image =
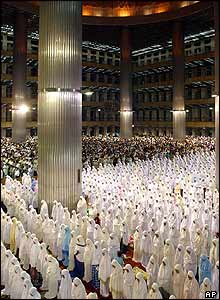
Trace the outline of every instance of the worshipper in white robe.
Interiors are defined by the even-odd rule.
[[[17,254],[20,246],[21,236],[22,233],[25,232],[24,228],[21,222],[19,221],[18,220],[15,232],[15,254]]]
[[[8,295],[10,294],[9,277],[9,268],[11,264],[12,261],[17,262],[17,260],[14,256],[10,250],[6,250],[5,256],[5,260],[4,261],[2,265],[1,263],[1,270],[4,272],[0,272],[2,273],[1,282],[5,289],[1,290],[1,295]],[[3,267],[3,270],[2,269]]]
[[[49,264],[48,260],[50,256],[49,254],[44,257],[43,265],[42,276],[43,281],[42,283],[41,290],[48,290],[48,278],[47,273],[49,265]]]
[[[87,231],[88,223],[87,216],[83,216],[82,218],[82,222],[80,231],[80,235],[82,235],[83,239],[86,240],[87,238]]]
[[[12,225],[12,221],[9,215],[8,217],[7,215],[6,219],[6,223],[4,227],[3,236],[3,241],[4,245],[8,248],[10,245],[10,229]]]
[[[123,299],[132,299],[133,285],[134,285],[135,277],[132,267],[130,264],[126,264],[124,268],[123,279]]]
[[[64,212],[64,209],[61,203],[59,201],[57,204],[56,216],[56,220],[58,224],[62,224]]]
[[[2,241],[1,242],[1,285],[3,285],[4,279],[4,266],[7,260],[6,253],[7,250],[6,249]]]
[[[85,288],[81,280],[77,277],[73,279],[71,293],[72,298],[70,299],[86,299],[87,296]]]
[[[98,276],[99,272],[99,265],[102,255],[102,250],[99,241],[96,241],[94,245],[94,250],[91,265],[92,263],[92,286],[97,289],[100,289],[100,281]]]
[[[36,287],[31,287],[29,291],[27,299],[41,299],[41,296],[39,292],[38,292]]]
[[[138,211],[136,210],[134,210],[134,211],[131,218],[131,226],[130,231],[132,235],[135,231],[138,225],[138,220],[137,215]]]
[[[19,299],[28,299],[29,292],[32,287],[33,287],[32,283],[30,279],[25,279],[24,282],[24,286],[22,292],[21,298]]]
[[[150,257],[152,253],[152,239],[150,234],[145,231],[144,231],[142,235],[140,249],[141,247],[141,261],[142,265],[146,267],[150,258]]]
[[[137,227],[134,234],[134,246],[133,257],[133,261],[137,262],[141,262],[142,255],[141,250],[141,230],[140,226],[137,226]]]
[[[45,260],[45,258],[48,254],[46,247],[46,244],[45,243],[41,243],[40,246],[39,254],[38,257],[37,261],[36,266],[37,271],[42,274],[43,272],[43,267]]]
[[[156,258],[157,263],[159,266],[161,262],[163,257],[163,248],[164,244],[163,239],[160,234],[159,231],[156,231],[153,239],[152,252],[152,253]]]
[[[21,274],[22,270],[19,264],[15,266],[14,271],[14,275],[12,275],[13,278],[11,283],[10,290],[10,299],[20,299],[22,294],[22,288],[21,290],[22,284]]]
[[[108,241],[110,236],[108,231],[107,228],[103,227],[102,230],[102,237],[103,241],[107,242],[106,243],[106,245]]]
[[[52,256],[50,255],[49,254],[48,261],[47,277],[48,283],[48,292],[45,293],[45,298],[49,299],[54,298],[57,296],[58,292],[58,281],[61,280],[61,274],[58,261]]]
[[[197,257],[197,266],[199,263],[199,261],[201,253],[202,248],[203,238],[202,233],[200,229],[197,229],[196,232],[195,237],[193,243],[193,245],[196,257]]]
[[[182,299],[183,295],[183,290],[184,286],[185,276],[182,266],[180,264],[176,264],[174,268],[173,276],[172,281],[172,291],[176,298],[178,299]]]
[[[188,229],[185,225],[181,230],[180,235],[179,243],[183,245],[185,249],[187,246],[191,246],[190,234]]]
[[[169,232],[169,224],[167,220],[165,219],[164,219],[160,227],[160,231],[159,229],[160,234],[163,239],[163,241],[164,243],[167,238],[168,240]]]
[[[152,255],[150,258],[147,266],[146,269],[147,274],[151,274],[151,278],[152,282],[156,282],[157,280],[157,276],[159,269],[159,267],[157,263],[156,258]]]
[[[165,292],[170,294],[171,293],[172,285],[172,269],[169,263],[169,259],[166,257],[164,257],[160,266],[159,269],[157,280],[159,287],[163,288],[163,289]]]
[[[15,240],[15,233],[17,225],[17,218],[14,217],[10,220],[12,220],[12,223],[10,227],[10,250],[11,250],[14,255],[15,253],[15,247],[16,249]]]
[[[203,239],[201,249],[201,253],[207,256],[209,256],[211,244],[211,235],[210,231],[209,227],[210,228],[208,224],[205,224],[204,227],[202,234],[203,235]]]
[[[87,239],[86,242],[85,250],[84,254],[84,258],[83,258],[85,270],[84,276],[83,280],[87,282],[90,282],[92,279],[92,262],[93,256],[95,249],[95,247],[93,243],[90,239]]]
[[[190,271],[192,271],[195,276],[196,276],[197,270],[197,265],[196,256],[194,250],[190,247],[188,247],[190,246],[186,247],[186,250],[184,256],[184,270],[186,273],[186,274]]]
[[[121,236],[120,247],[120,251],[124,254],[126,254],[128,248],[129,236],[129,230],[128,226],[125,221],[123,223],[122,221],[121,232]]]
[[[173,270],[174,263],[175,251],[175,250],[173,245],[171,241],[172,240],[167,239],[165,242],[164,249],[163,248],[163,253],[164,257],[167,257],[169,261],[169,264]]]
[[[101,242],[101,241],[103,238],[102,230],[99,224],[96,224],[94,230],[94,240],[97,241]]]
[[[18,266],[19,266],[19,262],[18,262],[17,258],[13,257],[10,261],[8,269],[7,276],[8,276],[6,281],[5,282],[5,288],[2,292],[3,294],[10,295],[11,293],[11,287],[13,280],[13,279],[15,275],[15,267]]]
[[[141,272],[138,272],[136,275],[135,281],[133,286],[132,299],[147,299],[147,294],[148,294],[146,281],[144,280],[143,275]]]
[[[123,270],[121,265],[114,259],[111,264],[112,264],[112,272],[110,276],[109,287],[113,299],[123,299]]]
[[[54,199],[53,204],[51,216],[54,221],[56,221],[57,211],[57,206],[58,202],[55,200]]]
[[[66,225],[66,226],[70,226],[70,212],[69,212],[67,207],[65,207],[64,210],[63,218],[62,223]]]
[[[64,269],[63,269],[61,273],[61,281],[57,298],[60,299],[71,299],[71,298],[72,280],[68,270]]]
[[[121,240],[121,229],[120,231],[121,224],[121,220],[119,215],[116,215],[113,221],[113,231],[116,235],[119,241]]]
[[[172,225],[170,228],[169,234],[169,238],[173,244],[175,249],[177,248],[179,242],[180,234],[180,233],[176,226]]]
[[[48,208],[48,206],[45,200],[42,200],[41,203],[40,214],[43,219],[44,219],[45,214],[46,215],[49,215]]]
[[[178,244],[177,248],[176,249],[174,261],[174,265],[179,264],[183,267],[184,254],[185,250],[182,244]]]
[[[32,281],[36,280],[37,272],[37,268],[36,270],[38,259],[39,259],[40,249],[40,244],[37,238],[34,238],[33,240],[33,244],[31,248],[30,255],[30,264],[31,268],[30,272],[32,280]]]
[[[88,239],[90,239],[93,243],[94,241],[94,235],[95,225],[95,221],[92,219],[90,219],[88,223],[87,231],[87,235]]]
[[[160,293],[158,284],[154,282],[155,283],[153,283],[148,295],[148,299],[163,299],[161,293]]]
[[[77,213],[80,213],[82,217],[83,216],[86,216],[87,212],[87,204],[85,198],[82,196],[80,196],[80,198],[77,204]]]
[[[179,299],[175,297],[175,295],[172,295],[168,298],[171,299]]]
[[[213,270],[212,277],[212,290],[217,291],[215,292],[219,293],[219,261],[217,261]]]
[[[212,285],[210,279],[206,277],[206,279],[205,277],[201,285],[200,286],[200,290],[199,299],[207,299],[206,295],[204,294],[207,292],[213,291],[212,290]]]
[[[21,281],[21,287],[20,287],[23,292],[23,290],[25,282],[26,278],[27,279],[31,280],[31,278],[29,274],[25,271],[21,271],[20,275]]]
[[[19,255],[20,263],[22,267],[24,270],[28,270],[29,268],[29,257],[28,248],[28,244],[30,244],[31,237],[31,233],[29,232],[25,233],[22,233],[21,238],[20,246],[19,251]]]
[[[210,250],[209,259],[213,267],[214,267],[216,263],[219,259],[219,238],[216,238],[212,240],[211,246]]]
[[[104,248],[102,251],[102,255],[99,266],[99,272],[98,276],[100,280],[100,292],[101,296],[106,297],[110,296],[109,295],[109,284],[110,276],[112,271],[111,260],[110,256],[108,253],[107,249]]]
[[[57,250],[58,258],[57,256],[58,261],[62,261],[63,257],[62,249],[65,233],[65,227],[67,227],[63,224],[61,224],[58,232],[57,241]]]
[[[75,266],[74,254],[75,252],[76,242],[77,236],[75,231],[73,229],[71,232],[71,238],[69,246],[69,262],[68,269],[69,271],[73,271],[73,270]]]
[[[70,272],[72,278],[77,277],[81,279],[83,279],[85,270],[84,263],[85,242],[81,235],[78,235],[76,240],[76,244],[74,256],[74,270]]]
[[[116,234],[114,232],[110,234],[108,242],[108,249],[111,259],[114,259],[117,255],[117,254],[120,249],[120,243],[118,239]]]
[[[98,297],[96,293],[94,293],[90,292],[87,296],[86,300],[87,299],[98,299]]]
[[[1,236],[3,241],[4,241],[3,238],[4,229],[7,222],[6,218],[7,216],[3,211],[1,208]]]
[[[184,284],[183,295],[183,299],[199,299],[200,289],[199,290],[199,285],[196,279],[195,278],[194,273],[191,271],[189,271],[186,277]]]

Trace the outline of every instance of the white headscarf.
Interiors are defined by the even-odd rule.
[[[61,282],[58,294],[58,299],[71,299],[71,298],[72,280],[68,270],[64,269],[61,273]]]
[[[200,286],[200,294],[199,299],[206,299],[205,294],[205,293],[209,291],[209,292],[212,291],[212,285],[209,279],[210,278],[205,277],[201,285]]]
[[[135,279],[135,276],[131,265],[130,264],[126,264],[124,268],[123,281],[123,297],[126,299],[131,299],[132,297],[132,291]]]
[[[90,292],[87,296],[87,299],[98,299],[98,297],[96,293],[94,293]]]
[[[159,265],[158,265],[156,260],[154,256],[152,255],[150,258],[150,259],[146,268],[146,272],[151,274],[152,278],[152,281],[155,282],[157,281],[157,276],[159,269]]]
[[[164,257],[160,266],[158,274],[157,281],[160,287],[164,288],[165,291],[169,293],[171,292],[171,287],[172,273],[172,269],[169,263],[169,261],[167,257]]]
[[[150,291],[148,297],[148,299],[163,299],[161,294],[159,290],[159,287],[157,283],[153,283]]]
[[[184,270],[187,274],[189,272],[187,271],[192,271],[194,274],[195,275],[197,271],[197,261],[195,253],[193,249],[192,248],[188,246],[186,249],[184,256]]]
[[[182,244],[179,244],[176,249],[174,263],[174,265],[178,264],[182,265],[183,268],[184,249],[184,248]]]
[[[40,246],[39,242],[37,238],[34,238],[33,240],[33,244],[31,248],[30,255],[30,263],[31,267],[36,268],[37,263],[40,251]]]
[[[143,274],[140,272],[139,271],[136,275],[136,277],[133,288],[132,299],[147,299],[147,285],[143,277]]]
[[[85,288],[81,280],[77,277],[75,277],[72,283],[72,289],[71,291],[72,299],[86,299],[86,295],[87,296]]]
[[[41,299],[41,295],[40,294],[37,290],[37,288],[33,287],[31,287],[29,291],[29,293],[27,299]]]
[[[199,299],[200,290],[199,289],[199,285],[192,271],[189,271],[185,280],[184,285],[183,295],[183,299]]]
[[[120,294],[122,298],[123,288],[123,270],[121,265],[114,259],[112,262],[112,272],[110,276],[109,288],[113,295],[116,293],[116,294]]]
[[[217,292],[219,292],[219,261],[217,261],[213,270],[212,278],[212,282],[213,290]]]
[[[183,291],[185,278],[185,274],[184,273],[181,265],[180,264],[176,264],[178,265],[175,265],[173,275],[173,293],[176,297],[178,299],[182,299],[183,295]]]
[[[44,217],[46,214],[49,215],[48,210],[48,206],[45,200],[42,200],[41,203],[40,214],[44,220]]]
[[[107,281],[110,277],[112,269],[111,263],[111,259],[106,248],[105,247],[102,251],[102,256],[100,262],[99,269],[99,273],[98,275],[99,279],[103,281],[103,282],[107,282]]]
[[[97,240],[94,244],[94,251],[92,261],[92,265],[99,265],[102,255],[102,250],[100,244],[99,240],[98,242]]]
[[[33,286],[31,280],[29,279],[25,279],[24,284],[23,290],[22,293],[21,299],[28,299],[29,291]]]

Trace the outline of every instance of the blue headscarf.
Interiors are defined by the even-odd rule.
[[[211,282],[211,274],[212,266],[207,256],[203,255],[200,256],[199,269],[199,286],[203,281],[206,276]]]
[[[64,238],[63,243],[62,250],[67,251],[69,251],[69,246],[71,238],[71,231],[69,227],[67,227],[69,226],[65,227]]]

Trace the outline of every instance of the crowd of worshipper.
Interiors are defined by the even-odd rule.
[[[195,154],[177,155],[172,159],[155,157],[130,163],[120,162],[115,166],[111,164],[97,168],[91,166],[83,170],[83,191],[75,210],[70,211],[59,202],[54,200],[50,214],[46,201],[41,199],[40,206],[33,207],[34,201],[27,191],[32,189],[31,175],[25,175],[21,182],[8,176],[1,190],[1,196],[7,212],[1,212],[1,286],[5,288],[0,293],[14,299],[39,299],[44,291],[44,298],[75,299],[89,299],[101,297],[111,297],[115,299],[207,299],[206,292],[215,291],[215,298],[219,300],[219,193],[215,186],[215,153],[205,150]],[[87,284],[93,287],[93,292],[87,293]],[[137,268],[132,264],[139,264]]]
[[[127,163],[139,160],[145,160],[159,155],[160,156],[173,157],[176,155],[184,155],[187,153],[203,150],[209,150],[211,151],[215,149],[215,139],[210,137],[193,137],[189,136],[182,142],[173,140],[173,137],[135,137],[128,140],[116,137],[92,137],[82,136],[82,161],[84,167],[91,166],[97,167],[101,164],[106,163],[112,163],[116,164],[121,161]],[[19,144],[12,143],[11,138],[1,138],[1,178],[2,178],[8,175],[14,178],[21,177],[24,173],[29,174],[32,176],[37,176],[37,149],[38,141],[37,137],[28,137],[25,143]]]

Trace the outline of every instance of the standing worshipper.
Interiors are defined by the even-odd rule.
[[[186,273],[186,274],[190,271],[192,271],[195,276],[196,276],[197,271],[197,267],[196,256],[194,251],[189,245],[186,249],[184,256],[184,270]]]
[[[69,246],[69,262],[68,269],[69,271],[73,271],[73,270],[75,266],[75,262],[74,258],[76,243],[77,236],[75,231],[73,229],[71,232],[71,238]]]
[[[40,214],[42,218],[43,220],[45,216],[45,215],[49,215],[48,210],[48,206],[45,200],[42,200],[41,203]]]
[[[89,282],[92,280],[92,262],[93,256],[95,249],[93,242],[89,239],[87,239],[86,242],[85,250],[84,255],[84,260],[83,258],[85,269],[84,278],[84,281]]]
[[[100,289],[100,281],[98,275],[99,277],[99,266],[101,259],[102,255],[102,251],[99,240],[98,242],[97,240],[94,245],[94,249],[92,261],[92,285],[96,290]]]
[[[39,292],[38,292],[36,287],[31,287],[29,291],[29,293],[27,299],[41,299],[41,296]]]
[[[131,265],[130,264],[126,264],[124,268],[123,281],[123,298],[126,299],[132,299],[133,286],[135,281],[135,276]]]
[[[153,283],[150,291],[149,292],[148,299],[163,299],[163,298],[159,290],[159,287],[157,283]]]
[[[147,285],[143,277],[143,274],[140,272],[139,271],[136,275],[136,277],[133,288],[132,299],[147,299],[147,295],[148,293],[147,289]]]
[[[122,224],[122,229],[121,231],[122,235],[120,245],[120,251],[123,253],[121,254],[126,254],[126,253],[128,249],[129,234],[128,230],[128,226],[124,221]]]
[[[152,253],[152,239],[150,234],[145,231],[144,231],[142,236],[141,243],[141,255],[142,257],[141,262],[144,267],[146,267],[150,258],[150,257]]]
[[[199,267],[199,284],[201,284],[206,276],[211,281],[212,270],[212,266],[207,256],[203,255],[200,256]]]
[[[71,232],[69,226],[66,226],[64,230],[64,236],[62,248],[63,259],[62,262],[65,267],[67,267],[69,264],[69,246],[71,238]]]
[[[85,288],[81,280],[78,277],[74,278],[74,279],[72,283],[72,287],[71,294],[72,298],[70,299],[86,299],[86,295],[87,296]]]
[[[219,292],[219,261],[217,261],[215,266],[213,270],[212,279],[212,286],[213,290],[217,292],[218,294]]]
[[[84,277],[84,272],[85,270],[84,265],[84,261],[85,243],[83,237],[80,235],[79,235],[76,240],[76,245],[74,257],[74,269],[70,274],[72,278],[77,277],[81,279]]]
[[[184,284],[183,295],[183,299],[199,299],[200,292],[199,285],[196,279],[195,278],[194,273],[191,271],[189,271],[186,277]]]
[[[169,263],[169,259],[166,257],[164,257],[160,266],[157,279],[158,285],[159,283],[160,290],[163,296],[166,297],[168,293],[169,295],[171,292],[172,285],[171,287],[172,281],[172,269]]]
[[[133,261],[137,262],[141,262],[141,237],[140,226],[137,226],[136,230],[134,234],[134,248],[133,257]]]
[[[115,299],[123,299],[123,270],[120,264],[114,259],[112,262],[112,272],[110,276],[109,288],[111,293],[112,293],[112,298]]]
[[[71,299],[71,296],[72,280],[68,270],[64,269],[63,269],[61,273],[61,281],[58,294],[58,299]]]
[[[180,264],[176,264],[178,265],[175,265],[173,275],[172,283],[173,289],[172,288],[173,293],[177,299],[182,299],[183,295],[183,291],[185,278],[184,272],[182,266]]]
[[[200,286],[200,292],[199,299],[207,299],[206,292],[208,292],[212,291],[211,280],[210,282],[209,278],[205,277],[201,285]]]
[[[48,267],[47,271],[48,285],[48,292],[45,293],[45,298],[48,299],[54,298],[57,296],[58,292],[58,281],[61,280],[60,270],[58,261],[52,256],[50,254],[48,257]]]
[[[111,259],[106,248],[105,247],[102,251],[102,256],[100,261],[99,270],[100,288],[100,292],[101,296],[106,297],[110,296],[109,295],[109,282],[112,269],[111,263]]]

